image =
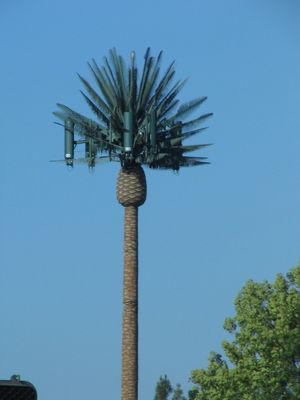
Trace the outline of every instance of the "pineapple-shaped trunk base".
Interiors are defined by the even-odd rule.
[[[126,207],[131,206],[138,207],[144,203],[146,199],[147,190],[146,185],[146,180],[144,171],[140,165],[135,164],[126,168],[122,168],[119,173],[117,183],[117,198],[120,204]]]
[[[122,334],[122,400],[137,400],[138,396],[138,207],[144,203],[146,198],[146,181],[143,169],[138,165],[134,165],[120,170],[117,183],[117,200],[125,207],[124,236],[124,266],[123,289],[123,311]]]

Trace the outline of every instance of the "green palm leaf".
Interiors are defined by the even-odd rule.
[[[185,84],[186,80],[182,82],[178,81],[172,88],[160,101],[157,106],[157,115],[161,118],[166,114],[166,110],[170,109],[169,108],[170,102],[171,104],[175,98],[176,100],[176,98],[178,94],[182,89]]]
[[[58,103],[57,102],[57,107],[58,107],[64,112],[59,114],[64,116],[63,120],[70,118],[76,123],[87,126],[90,126],[96,128],[94,129],[99,128],[99,124],[98,124],[94,121],[76,112],[70,108],[62,104]],[[58,112],[54,114],[58,115]]]
[[[184,118],[200,106],[207,98],[208,97],[201,97],[197,99],[196,99],[184,104],[179,108],[177,112],[171,119],[171,121],[172,121]]]
[[[176,150],[177,149],[182,153],[191,152],[197,150],[202,149],[211,145],[212,144],[200,144],[198,145],[194,145],[180,146],[176,146],[172,147]]]
[[[136,101],[137,93],[137,70],[135,66],[135,54],[133,51],[131,54],[131,66],[128,74],[129,96],[129,111],[134,112],[135,112]]]
[[[116,49],[111,49],[108,58],[104,57],[104,65],[100,68],[94,59],[88,64],[96,83],[98,90],[94,88],[86,79],[78,75],[86,92],[80,91],[88,106],[97,117],[97,122],[82,115],[68,107],[61,104],[57,105],[59,110],[53,114],[62,121],[72,120],[76,132],[81,136],[93,139],[99,152],[109,152],[109,158],[114,160],[119,159],[122,164],[131,163],[145,164],[153,168],[162,168],[178,170],[182,166],[192,166],[207,163],[203,157],[187,157],[182,154],[202,149],[209,145],[201,144],[182,145],[183,141],[205,130],[205,127],[198,127],[213,114],[207,113],[189,120],[189,115],[197,110],[205,101],[207,97],[199,97],[180,106],[178,96],[187,80],[179,80],[173,84],[175,73],[174,62],[172,62],[160,78],[162,51],[157,58],[151,56],[149,47],[145,54],[141,76],[139,80],[136,64],[135,53],[131,52],[130,63],[127,68],[122,57],[118,55]],[[125,135],[127,143],[131,144],[125,148]],[[125,117],[128,125],[124,129]]]
[[[115,49],[111,49],[110,52],[110,56],[111,58],[117,85],[118,89],[118,106],[121,110],[122,112],[127,111],[128,111],[127,106],[128,99],[125,82],[124,71],[124,66],[123,59],[119,56],[117,54]]]
[[[111,109],[118,106],[118,99],[114,91],[107,81],[106,81],[105,77],[95,62],[93,66],[92,66],[88,62],[88,65],[93,74],[96,81],[100,90],[110,108]]]
[[[105,75],[113,91],[114,91],[115,97],[117,97],[117,93],[119,92],[118,86],[113,72],[108,60],[107,57],[104,57],[104,60],[105,64],[102,68]],[[97,65],[94,59],[93,61],[94,65]]]
[[[150,75],[146,81],[147,83],[143,86],[145,86],[143,92],[141,100],[141,104],[139,105],[141,109],[149,110],[153,105],[154,104],[153,91],[154,88],[158,79],[160,70],[160,63],[162,55],[162,52],[160,52],[155,64],[154,66],[154,60],[155,59],[151,58],[153,60],[152,65],[153,66],[149,71],[149,75]]]
[[[213,115],[212,113],[209,113],[202,115],[198,117],[197,118],[190,121],[184,122],[182,125],[183,128],[196,126],[197,125],[201,123],[206,120]]]
[[[96,115],[96,116],[101,120],[108,126],[109,122],[109,118],[107,118],[107,117],[85,94],[84,92],[80,91],[86,101],[88,105],[91,109]]]
[[[175,74],[174,66],[175,62],[172,62],[166,71],[164,75],[161,79],[156,90],[155,91],[155,98],[156,102],[160,101],[160,100],[164,93],[167,89],[169,84],[172,80]]]
[[[147,89],[148,91],[150,86],[151,88],[151,78],[149,78],[151,71],[153,67],[154,60],[153,57],[148,57],[148,53],[146,53],[142,79],[140,86],[139,91],[137,102],[137,115],[140,116],[140,114],[144,115],[143,101],[145,97],[146,95],[147,97]]]
[[[182,158],[180,161],[180,166],[188,167],[208,164],[210,163],[202,160],[208,159],[205,157],[182,157]]]
[[[85,79],[78,74],[79,79],[80,79],[87,91],[91,97],[96,103],[100,109],[101,110],[108,116],[110,115],[110,109],[109,107],[102,99],[98,94]]]

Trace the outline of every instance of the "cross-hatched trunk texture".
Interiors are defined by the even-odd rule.
[[[146,198],[146,180],[144,172],[141,166],[137,165],[134,165],[127,168],[123,168],[119,173],[117,183],[117,198],[120,204],[121,204],[125,207],[130,206],[134,206],[138,207],[144,203]]]
[[[137,400],[138,396],[138,251],[138,208],[134,206],[125,207],[124,248],[124,266],[123,289],[123,323],[122,346],[122,400]]]
[[[119,173],[117,185],[117,197],[119,202],[125,207],[124,236],[124,265],[123,288],[123,311],[122,334],[122,400],[138,400],[138,207],[143,204],[146,198],[146,182],[143,169],[136,165],[129,168],[123,169]]]

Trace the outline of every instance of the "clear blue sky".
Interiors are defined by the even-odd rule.
[[[278,272],[285,273],[299,262],[300,256],[300,72],[300,5],[298,0],[222,0],[154,1],[135,0],[108,2],[92,0],[77,2],[66,0],[37,1],[1,0],[0,9],[1,88],[0,93],[1,186],[0,229],[1,250],[0,255],[0,378],[5,379],[15,372],[36,384],[40,400],[120,399],[120,365],[123,210],[114,197],[118,164],[105,165],[90,173],[86,167],[77,167],[69,172],[65,166],[48,162],[63,156],[63,133],[61,128],[53,124],[55,104],[61,102],[83,113],[89,113],[79,93],[80,85],[76,72],[91,79],[86,62],[93,58],[100,61],[114,45],[127,60],[132,49],[136,50],[140,66],[147,46],[151,46],[154,56],[163,48],[165,68],[175,58],[178,78],[191,77],[181,96],[182,102],[203,95],[209,96],[202,112],[215,112],[208,131],[194,141],[215,144],[203,152],[212,163],[208,166],[184,170],[177,176],[172,173],[147,170],[148,200],[140,210],[140,399],[152,400],[155,383],[161,374],[167,374],[174,384],[179,381],[187,391],[190,386],[188,381],[191,369],[205,367],[210,350],[220,350],[220,343],[226,337],[222,327],[224,318],[233,314],[233,300],[247,279],[272,280]]]

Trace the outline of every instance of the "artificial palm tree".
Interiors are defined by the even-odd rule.
[[[180,106],[177,96],[186,81],[173,82],[175,71],[173,62],[160,79],[159,77],[162,52],[155,58],[151,56],[149,47],[146,52],[141,76],[139,78],[135,60],[135,52],[131,53],[129,67],[126,67],[122,57],[118,55],[115,49],[110,50],[109,57],[104,59],[102,68],[93,60],[89,66],[97,86],[97,92],[83,77],[79,77],[87,93],[81,92],[88,105],[96,117],[96,121],[86,117],[61,104],[57,104],[59,111],[54,113],[65,125],[65,161],[69,166],[78,161],[86,161],[91,168],[97,163],[107,161],[120,161],[121,167],[117,182],[117,200],[125,207],[124,240],[123,316],[122,335],[122,400],[137,400],[138,380],[138,221],[138,207],[143,204],[146,198],[146,180],[142,165],[152,168],[170,169],[176,171],[183,167],[207,164],[206,158],[187,156],[184,154],[204,147],[208,144],[194,145],[183,145],[184,140],[206,129],[198,126],[209,117],[211,113],[202,115],[190,120],[185,119],[205,101],[207,97],[201,97]],[[74,158],[74,146],[85,143],[85,156],[83,160]],[[74,141],[74,134],[82,138]]]

